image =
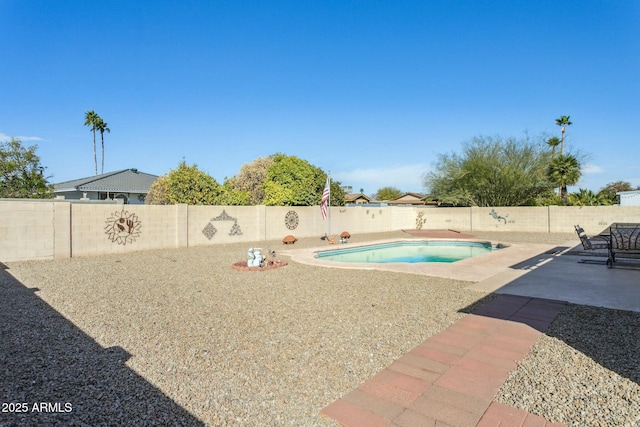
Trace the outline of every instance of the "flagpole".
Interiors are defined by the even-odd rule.
[[[330,172],[329,170],[327,176],[327,180],[329,188],[329,193],[327,209],[328,217],[328,238],[331,238],[331,207],[330,209],[331,203],[331,191],[330,187],[331,183]]]

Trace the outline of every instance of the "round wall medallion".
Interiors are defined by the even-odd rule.
[[[296,228],[297,228],[299,220],[298,215],[295,211],[289,211],[285,216],[285,224],[288,229],[292,230]]]

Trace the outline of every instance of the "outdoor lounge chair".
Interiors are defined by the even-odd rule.
[[[636,223],[615,223],[610,226],[610,243],[608,247],[608,259],[607,264],[609,268],[613,267],[616,260],[616,255],[621,253],[621,256],[636,258],[640,253],[640,224]]]
[[[575,225],[575,229],[581,242],[584,249],[587,250],[609,249],[610,241],[604,236],[596,236],[588,237],[582,227]]]

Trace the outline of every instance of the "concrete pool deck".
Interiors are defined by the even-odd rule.
[[[600,253],[601,257],[571,255],[576,249],[575,241],[569,241],[562,245],[498,242],[509,246],[502,249],[452,263],[377,263],[363,264],[330,261],[314,257],[317,251],[340,249],[348,245],[321,246],[301,249],[283,249],[278,253],[291,257],[292,261],[304,264],[333,268],[356,269],[374,269],[447,278],[472,282],[468,288],[478,291],[501,294],[507,294],[563,301],[579,304],[640,312],[640,260],[619,260],[616,267],[609,269],[604,264],[606,253]],[[417,239],[383,239],[350,246],[363,246],[400,241],[413,241]],[[481,239],[427,239],[454,241],[488,241]]]
[[[315,252],[342,249],[350,247],[367,246],[394,242],[423,240],[438,241],[467,242],[487,242],[487,240],[479,239],[454,239],[450,238],[442,239],[425,239],[407,238],[405,239],[387,239],[371,241],[360,244],[333,245],[330,247],[324,246],[302,249],[288,249],[280,250],[279,254],[289,256],[294,261],[304,264],[334,268],[359,269],[373,269],[440,277],[477,282],[491,277],[515,264],[544,252],[552,250],[556,245],[540,244],[514,244],[508,243],[505,248],[452,263],[361,263],[335,262],[316,257]],[[491,242],[497,244],[503,242]]]

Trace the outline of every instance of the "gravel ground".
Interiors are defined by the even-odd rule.
[[[231,269],[231,263],[244,259],[249,243],[244,243],[48,261],[16,262],[7,264],[15,278],[0,269],[0,380],[0,425],[127,425],[302,426],[336,425],[318,414],[322,408],[353,389],[430,336],[440,332],[490,296],[465,288],[470,282],[380,271],[333,269],[296,264],[264,272],[242,272]],[[638,314],[569,305],[549,332],[507,381],[496,400],[572,425],[613,425],[600,420],[628,420],[631,426],[639,411]],[[527,243],[565,243],[573,234],[501,233],[474,233],[477,238]],[[617,336],[615,359],[607,348],[599,352],[597,337]],[[352,242],[408,236],[401,232],[353,236]],[[295,247],[319,246],[319,239],[300,239]],[[261,247],[282,248],[281,242],[260,242]],[[607,404],[609,418],[596,415]],[[572,383],[579,383],[583,394],[575,393]],[[561,375],[581,381],[558,381]]]
[[[640,313],[569,304],[558,316],[547,333],[542,337],[529,354],[510,375],[495,399],[502,403],[527,410],[552,421],[565,423],[571,426],[640,426]]]

